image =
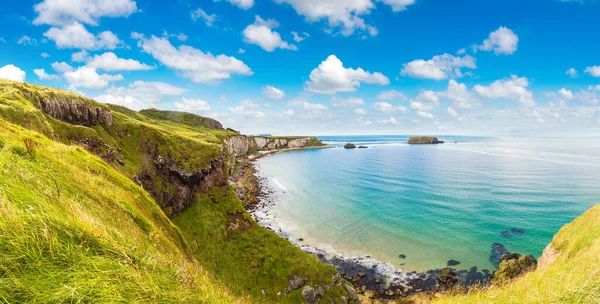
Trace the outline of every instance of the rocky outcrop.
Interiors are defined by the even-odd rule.
[[[414,137],[410,137],[408,141],[408,144],[440,144],[444,143],[443,141],[439,141],[437,137],[427,136],[412,136]]]
[[[46,98],[41,98],[37,100],[38,107],[46,114],[54,118],[71,124],[89,126],[102,125],[111,126],[113,121],[112,111],[108,107],[89,101],[73,98],[67,98],[50,97]]]
[[[305,148],[311,146],[325,146],[315,137],[280,137],[282,138],[272,137],[248,136],[238,135],[240,136],[232,136],[224,141],[224,145],[229,155],[236,157],[245,156],[254,152],[263,151],[268,151],[286,149],[296,149]]]
[[[353,149],[357,148],[355,144],[349,143],[348,143],[344,145],[344,148],[347,149]]]
[[[527,256],[521,255],[517,253],[512,253],[503,256],[501,260],[500,264],[497,270],[494,275],[494,284],[504,284],[511,281],[514,278],[526,272],[531,271],[536,269],[537,263],[536,259],[532,255]]]
[[[556,249],[552,247],[552,242],[545,247],[545,248],[542,255],[538,260],[537,269],[544,269],[551,265],[557,258],[559,256],[560,252]]]

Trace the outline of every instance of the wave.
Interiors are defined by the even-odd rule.
[[[277,186],[285,192],[289,191],[288,190],[288,189],[281,184],[277,179],[273,178],[272,179]]]

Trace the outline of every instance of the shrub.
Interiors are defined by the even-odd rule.
[[[34,157],[36,153],[37,148],[35,143],[33,139],[29,138],[27,138],[23,140],[28,154],[32,157]]]
[[[6,142],[4,138],[0,137],[0,150],[5,146]]]
[[[27,153],[26,149],[20,146],[13,146],[12,145],[11,150],[14,154],[21,156],[23,156]]]

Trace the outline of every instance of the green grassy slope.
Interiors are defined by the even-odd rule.
[[[467,295],[443,298],[436,302],[443,303],[600,303],[600,204],[563,227],[553,239],[551,246],[559,251],[556,260],[546,268],[529,273],[504,286],[495,286],[482,291],[476,291]]]
[[[186,302],[231,303],[237,301],[223,285],[215,283],[209,274],[189,256],[189,248],[179,232],[146,192],[95,156],[76,146],[66,146],[50,140],[38,133],[24,129],[0,119],[0,217],[0,302],[16,303],[33,302],[45,303],[54,302]],[[33,138],[37,148],[35,156],[28,155],[23,142],[24,138]]]

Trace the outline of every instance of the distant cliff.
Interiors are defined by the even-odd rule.
[[[439,141],[437,137],[427,136],[412,136],[414,137],[410,137],[408,141],[408,144],[439,144],[444,143],[443,141]]]

